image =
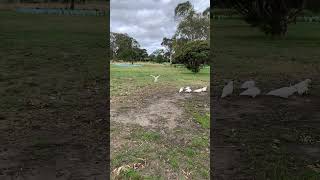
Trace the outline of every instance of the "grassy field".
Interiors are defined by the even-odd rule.
[[[195,74],[182,67],[174,67],[169,65],[146,63],[138,63],[144,65],[140,67],[119,67],[114,64],[111,65],[111,166],[114,171],[112,174],[112,179],[189,179],[209,179],[209,125],[210,121],[208,93],[194,94],[179,94],[178,91],[182,86],[189,86],[193,89],[205,86],[209,86],[209,67],[202,69],[200,73]],[[156,75],[160,75],[159,81],[155,84],[149,74]],[[151,121],[149,125],[141,123]],[[116,172],[123,166],[123,171]],[[113,117],[113,111],[117,114]],[[139,167],[134,169],[135,164]]]
[[[84,177],[88,178],[88,172],[90,177],[105,177],[105,155],[106,133],[107,126],[105,121],[99,121],[106,118],[105,100],[106,94],[105,86],[107,65],[105,40],[108,24],[107,17],[86,17],[18,14],[11,11],[0,11],[0,18],[1,39],[0,46],[0,107],[1,127],[2,131],[0,139],[2,145],[0,149],[3,156],[0,162],[0,176],[23,176],[31,179],[44,178],[34,176],[47,172],[41,168],[48,168],[53,177],[58,171],[60,178],[80,179]]]
[[[211,81],[214,87],[211,97],[213,101],[212,107],[214,111],[215,124],[213,147],[217,147],[212,153],[214,168],[216,172],[216,179],[220,176],[253,179],[320,179],[319,168],[320,156],[320,118],[318,110],[320,106],[319,100],[320,80],[320,53],[319,49],[320,41],[320,23],[299,23],[290,25],[288,35],[282,39],[271,39],[262,33],[239,20],[213,20],[212,27],[212,34],[213,54],[212,61],[214,68]],[[254,99],[236,96],[240,93],[240,86],[243,81],[254,79],[264,95],[270,90],[294,84],[307,78],[313,79],[309,95],[300,97],[295,95],[287,100],[262,96]],[[226,99],[219,99],[225,81],[234,80],[235,86],[234,95]]]
[[[118,96],[122,94],[130,93],[134,93],[137,88],[142,88],[150,86],[167,86],[177,88],[188,85],[201,86],[208,85],[209,80],[210,78],[209,74],[210,68],[208,67],[203,68],[197,75],[193,73],[182,66],[176,67],[176,68],[167,64],[140,63],[137,64],[143,64],[143,66],[137,67],[125,68],[117,66],[113,64],[111,66],[111,77],[110,81],[111,86],[110,88],[111,96]],[[149,75],[160,75],[159,82],[158,84],[153,83],[153,78]]]

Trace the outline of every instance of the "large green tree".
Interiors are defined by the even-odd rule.
[[[186,2],[178,4],[176,8],[175,9],[175,18],[178,22],[177,30],[174,36],[177,39],[184,38],[190,40],[208,40],[209,37],[210,27],[209,28],[210,22],[209,13],[208,9],[201,13],[197,13],[192,5],[189,1]]]
[[[298,15],[303,9],[305,0],[228,0],[229,4],[237,10],[243,17],[245,21],[254,27],[258,27],[259,28],[268,35],[277,36],[282,36],[286,35],[288,28],[288,24],[295,22]]]
[[[165,52],[164,49],[157,49],[151,53],[150,57],[151,61],[158,63],[161,63],[168,62],[168,60],[165,56]]]
[[[146,50],[140,48],[140,45],[137,40],[136,40],[128,35],[129,34],[117,33],[111,32],[110,37],[110,50],[112,54],[112,58],[115,59],[119,59],[127,61],[129,61],[132,63],[135,61],[141,60],[146,57]]]
[[[197,40],[195,41],[190,41],[184,44],[183,47],[178,50],[175,55],[175,60],[180,63],[184,64],[186,68],[190,70],[195,73],[199,72],[202,67],[206,64],[208,63],[210,50],[208,42],[203,40]]]
[[[199,72],[202,66],[207,63],[208,59],[209,52],[210,22],[210,7],[206,8],[203,12],[196,12],[194,8],[191,3],[189,1],[182,3],[178,4],[174,12],[176,21],[178,22],[177,29],[173,37],[172,47],[173,51],[173,63],[179,63],[184,64],[187,68],[196,73]]]
[[[172,61],[173,49],[173,43],[174,39],[170,38],[164,37],[162,42],[161,45],[165,47],[165,51],[164,56],[168,59],[169,59],[171,65]]]

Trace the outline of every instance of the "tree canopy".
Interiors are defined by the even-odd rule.
[[[138,41],[128,35],[129,34],[117,33],[111,32],[110,35],[110,48],[113,60],[114,59],[119,59],[133,62],[145,59],[148,55],[146,49],[141,49],[139,44]]]
[[[288,24],[295,22],[298,15],[303,9],[304,4],[305,0],[228,0],[227,2],[239,12],[243,16],[245,21],[254,27],[258,27],[259,28],[268,35],[277,36],[284,36],[287,32]]]
[[[194,8],[191,3],[189,1],[182,3],[178,4],[175,10],[175,18],[178,23],[176,31],[172,39],[171,43],[173,58],[173,63],[179,63],[183,64],[190,70],[195,73],[199,72],[201,68],[204,64],[208,63],[209,53],[210,21],[210,7],[206,8],[203,12],[196,12]]]
[[[200,70],[203,65],[208,63],[209,59],[209,57],[210,49],[207,41],[199,40],[195,40],[197,41],[190,41],[185,44],[184,44],[183,48],[180,48],[176,53],[175,57],[176,61],[185,65],[187,69],[188,69],[195,73],[199,72]]]
[[[164,37],[162,42],[161,45],[165,47],[164,57],[168,59],[169,59],[170,63],[172,63],[173,47],[173,43],[174,39],[170,38]]]
[[[209,36],[210,28],[209,26],[210,24],[209,12],[208,7],[204,12],[200,13],[197,13],[194,9],[194,8],[189,1],[186,2],[178,4],[176,8],[175,9],[175,17],[179,23],[177,27],[177,30],[174,36],[176,38],[174,39],[184,38],[190,40],[207,40]]]

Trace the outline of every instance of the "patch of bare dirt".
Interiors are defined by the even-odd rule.
[[[144,156],[148,157],[146,169],[138,171],[144,175],[149,175],[160,176],[166,179],[177,179],[180,177],[184,177],[188,170],[184,169],[185,173],[180,169],[174,169],[168,160],[175,157],[168,157],[170,153],[176,154],[179,156],[185,156],[175,150],[182,149],[190,145],[192,139],[195,135],[209,137],[208,129],[204,129],[196,122],[192,118],[187,109],[188,104],[192,105],[192,110],[208,113],[209,109],[209,100],[208,96],[209,92],[199,93],[177,93],[175,89],[161,89],[149,91],[148,93],[129,96],[122,102],[113,103],[110,110],[111,116],[111,160],[115,159],[118,164],[113,167],[115,169],[119,167],[119,164],[126,165],[129,160],[123,160],[119,163],[117,158],[122,158],[124,152],[129,152],[127,156],[131,157],[130,152],[145,146],[153,150],[144,150]],[[135,138],[135,133],[145,132],[144,131],[160,133],[161,138],[160,142],[156,141],[141,140],[140,137]],[[179,158],[177,162],[179,166],[186,163]],[[207,157],[202,165],[204,166],[210,164]],[[209,154],[209,148],[201,152],[204,154]],[[135,156],[134,151],[132,156]],[[199,180],[199,173],[197,173],[198,177]]]
[[[179,100],[183,100],[187,98],[192,96],[191,94],[181,93],[182,94],[174,93],[170,95],[165,94],[160,97],[158,93],[143,105],[139,107],[129,107],[125,108],[126,110],[121,112],[121,107],[115,108],[111,107],[111,121],[120,123],[131,124],[137,124],[141,126],[146,127],[155,128],[160,126],[164,128],[168,128],[171,129],[176,128],[177,124],[176,120],[180,118],[184,110],[176,104]]]

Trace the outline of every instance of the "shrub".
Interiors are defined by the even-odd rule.
[[[185,65],[185,67],[195,73],[199,72],[203,65],[207,64],[209,59],[209,54],[210,50],[209,45],[207,41],[199,40],[195,40],[197,41],[190,41],[185,44],[176,52],[174,57],[175,63],[181,63]]]

